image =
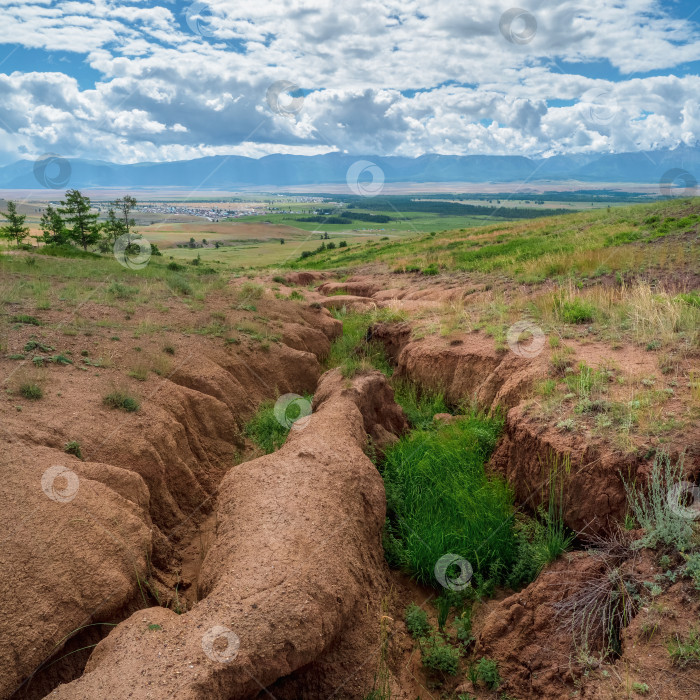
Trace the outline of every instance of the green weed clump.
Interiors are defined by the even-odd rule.
[[[495,690],[501,685],[501,680],[497,662],[483,656],[478,663],[476,669],[477,675],[480,680],[484,682],[489,689]]]
[[[385,552],[390,563],[405,570],[423,583],[436,585],[435,563],[446,554],[454,554],[469,561],[474,570],[502,580],[518,552],[513,527],[513,496],[507,485],[499,478],[485,475],[484,465],[494,448],[503,424],[501,417],[488,417],[474,413],[453,423],[430,430],[417,430],[403,438],[388,451],[381,470],[385,483],[389,515],[385,532]]]
[[[456,675],[459,669],[459,661],[461,654],[460,649],[449,645],[439,633],[434,633],[429,637],[424,637],[419,642],[421,653],[423,666],[431,670],[441,672],[452,676]]]
[[[558,310],[561,318],[565,323],[574,324],[580,324],[593,322],[595,314],[595,308],[592,303],[576,298],[562,302]]]
[[[140,408],[140,404],[138,400],[125,391],[119,390],[115,390],[103,397],[103,404],[111,408],[121,410],[127,412],[137,412]]]
[[[43,398],[43,392],[41,388],[36,384],[32,383],[25,383],[20,386],[19,390],[21,395],[25,398],[31,400],[37,400]]]
[[[283,445],[289,433],[290,428],[282,425],[275,415],[274,409],[276,405],[271,401],[266,401],[261,404],[253,418],[246,424],[245,435],[250,438],[267,454],[274,452]],[[301,416],[301,408],[297,402],[291,402],[284,413],[285,422],[292,423]],[[308,396],[305,400],[310,402],[312,397]]]
[[[33,325],[38,326],[42,325],[41,321],[35,317],[30,315],[22,314],[11,316],[11,322],[15,323],[19,323],[27,325]]]
[[[425,636],[429,634],[432,628],[428,620],[427,614],[424,610],[414,603],[410,603],[407,607],[405,613],[405,624],[411,636],[417,639]]]
[[[65,453],[73,455],[80,459],[83,459],[80,443],[77,441],[70,441],[65,444],[64,451]]]
[[[689,636],[685,639],[681,639],[677,634],[667,642],[667,649],[673,663],[678,667],[683,668],[689,665],[700,665],[700,632],[696,629],[691,629]]]

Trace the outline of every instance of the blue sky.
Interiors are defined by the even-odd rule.
[[[560,153],[613,152],[700,145],[700,10],[697,2],[643,0],[564,2],[537,0],[513,6],[493,2],[432,0],[363,0],[342,4],[325,0],[3,0],[0,10],[0,164],[48,153],[124,162],[180,159],[215,154],[321,153],[331,151],[368,154],[416,156],[425,153],[550,155]]]

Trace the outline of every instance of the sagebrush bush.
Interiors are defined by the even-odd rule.
[[[681,515],[682,504],[674,503],[674,498],[682,494],[681,482],[683,481],[683,456],[674,465],[668,453],[661,451],[656,454],[645,489],[641,490],[633,483],[624,482],[630,508],[639,525],[644,531],[644,536],[634,543],[635,547],[655,548],[659,543],[675,547],[682,552],[690,548],[694,532],[693,521]]]

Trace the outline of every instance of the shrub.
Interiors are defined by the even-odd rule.
[[[103,403],[110,408],[122,410],[126,412],[137,412],[140,407],[138,400],[124,391],[120,390],[115,390],[103,397]]]
[[[138,289],[134,287],[131,287],[115,281],[108,287],[107,291],[114,296],[121,299],[126,299],[131,297],[135,295],[138,291]]]
[[[501,685],[501,680],[497,662],[482,656],[477,665],[477,675],[480,680],[484,682],[489,689],[495,690]]]
[[[654,548],[659,543],[672,546],[682,552],[690,548],[694,532],[691,520],[681,514],[682,503],[673,503],[674,496],[679,499],[683,492],[681,484],[683,480],[683,457],[674,466],[667,452],[659,451],[655,456],[646,487],[646,492],[639,490],[634,483],[624,482],[630,508],[640,526],[645,532],[642,538],[634,543],[637,548],[642,547]]]
[[[459,667],[459,661],[461,654],[460,650],[447,644],[440,634],[435,633],[429,637],[423,638],[419,642],[422,658],[422,662],[425,667],[429,669],[446,673],[453,676],[457,674]]]
[[[686,564],[683,570],[684,575],[688,576],[693,580],[696,590],[700,591],[700,551],[686,556]]]
[[[436,264],[432,264],[422,270],[422,275],[433,276],[439,274],[439,269]]]
[[[187,280],[181,275],[173,275],[168,278],[167,282],[170,288],[175,292],[184,296],[188,296],[192,294],[193,291],[191,286]]]
[[[70,441],[65,444],[64,451],[65,453],[73,455],[80,459],[84,459],[83,458],[79,441]]]
[[[417,638],[423,637],[428,635],[432,629],[428,619],[426,611],[412,602],[406,608],[404,617],[406,626],[412,637]]]
[[[173,261],[174,262],[170,262],[167,266],[167,269],[171,271],[177,272],[181,271],[185,269],[185,266],[177,263]]]
[[[25,398],[31,400],[37,400],[43,398],[43,392],[41,388],[36,384],[32,383],[22,383],[19,389],[21,395]]]
[[[264,288],[262,285],[251,282],[246,282],[240,286],[238,297],[242,300],[256,300],[262,298],[264,292]]]
[[[567,323],[574,324],[580,324],[592,322],[594,319],[595,307],[589,302],[577,298],[563,302],[560,307],[560,315],[562,320]]]

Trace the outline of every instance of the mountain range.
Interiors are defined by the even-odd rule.
[[[676,149],[625,153],[560,155],[539,159],[520,156],[476,155],[463,156],[428,154],[415,158],[402,157],[356,156],[338,153],[310,156],[278,154],[257,159],[239,156],[216,156],[180,161],[125,164],[55,156],[34,160],[20,160],[0,168],[0,189],[30,189],[182,187],[229,190],[247,187],[260,188],[282,186],[337,184],[346,182],[348,170],[357,161],[367,161],[380,167],[386,183],[465,182],[495,183],[574,180],[588,182],[657,184],[674,179],[682,186],[694,185],[700,175],[700,148],[683,146]],[[365,180],[372,180],[366,173]]]

